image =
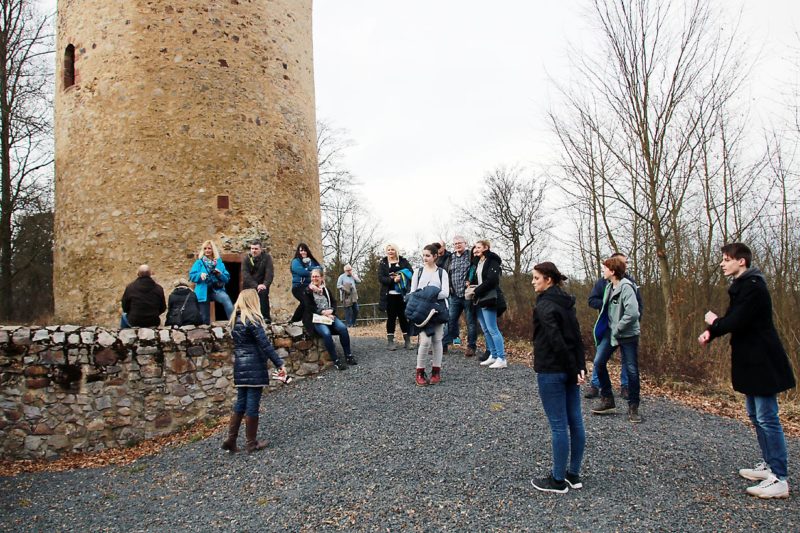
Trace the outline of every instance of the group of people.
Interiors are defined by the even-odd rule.
[[[411,349],[411,337],[419,335],[414,382],[420,387],[441,383],[443,353],[459,341],[460,319],[463,313],[467,327],[466,357],[477,356],[477,323],[484,334],[486,349],[479,364],[495,369],[507,368],[504,339],[496,320],[507,308],[500,284],[502,260],[483,239],[468,249],[465,237],[456,234],[451,253],[442,242],[424,246],[421,267],[414,269],[395,244],[388,244],[379,265],[380,308],[386,312],[387,348],[396,351],[395,332],[399,322],[404,348]],[[267,445],[257,439],[259,403],[263,387],[268,385],[267,360],[276,367],[271,376],[284,382],[289,379],[283,362],[268,340],[263,327],[270,322],[269,289],[275,275],[271,256],[255,241],[242,261],[244,288],[234,305],[224,288],[230,277],[214,243],[206,240],[188,275],[195,287],[192,291],[187,280],[178,280],[166,306],[163,290],[152,278],[152,271],[146,264],[139,267],[136,280],[124,289],[121,327],[160,325],[159,315],[168,309],[166,324],[208,323],[210,302],[220,302],[228,317],[234,345],[234,381],[238,391],[223,449],[234,452],[242,419],[246,422],[247,451],[257,451]],[[788,498],[788,452],[778,413],[778,394],[796,386],[792,368],[773,322],[771,302],[764,275],[751,265],[753,252],[741,242],[722,246],[722,273],[733,279],[729,289],[730,304],[724,316],[708,311],[704,317],[707,327],[697,339],[702,346],[728,333],[731,337],[733,388],[746,396],[746,411],[755,429],[762,458],[753,468],[741,468],[739,475],[758,484],[747,488],[746,493],[762,498]],[[551,261],[535,265],[531,279],[537,297],[533,313],[533,367],[536,374],[540,398],[551,429],[553,468],[544,478],[532,480],[534,489],[562,494],[583,486],[580,474],[585,445],[580,386],[586,383],[585,350],[575,308],[575,297],[562,288],[566,278]],[[602,263],[602,276],[592,288],[588,304],[599,312],[592,331],[596,347],[593,370],[585,397],[599,399],[592,412],[601,416],[615,411],[616,407],[607,362],[618,347],[621,355],[621,396],[627,401],[629,422],[641,423],[638,351],[643,301],[635,281],[627,271],[627,256],[617,252]],[[292,293],[299,303],[291,319],[321,337],[336,369],[358,364],[351,350],[348,326],[354,326],[358,313],[356,285],[361,281],[349,264],[335,285],[346,309],[345,323],[335,315],[337,301],[324,283],[322,267],[305,243],[299,243],[291,263]],[[345,357],[338,357],[333,337],[338,336]]]

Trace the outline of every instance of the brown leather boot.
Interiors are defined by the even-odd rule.
[[[475,349],[468,346],[465,352],[465,357],[471,357],[475,356]]]
[[[246,449],[248,453],[251,453],[263,449],[267,446],[267,441],[258,441],[257,437],[259,417],[245,416],[246,430],[246,440],[247,438]]]
[[[234,413],[231,414],[229,423],[228,436],[226,440],[222,442],[221,448],[231,453],[234,453],[238,451],[237,442],[238,435],[242,419],[244,415],[241,413]]]
[[[424,368],[416,368],[416,374],[415,381],[417,386],[427,386],[429,383]]]
[[[439,384],[441,380],[441,367],[437,367],[433,366],[432,369],[430,381],[431,386],[432,385]]]

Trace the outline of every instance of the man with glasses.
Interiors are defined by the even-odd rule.
[[[449,346],[453,341],[453,339],[459,336],[459,322],[462,311],[464,312],[468,330],[466,356],[470,357],[475,355],[477,339],[477,323],[475,314],[470,301],[465,298],[466,276],[469,269],[472,257],[471,252],[467,247],[466,239],[461,235],[456,235],[453,240],[454,252],[450,253],[440,266],[447,271],[450,282],[449,311],[449,321],[443,341],[443,349],[446,354]]]

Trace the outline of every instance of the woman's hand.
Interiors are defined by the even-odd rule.
[[[207,279],[208,275],[207,273],[203,272],[204,273],[200,273],[200,277],[201,281],[205,281]]]
[[[710,331],[706,330],[704,332],[699,335],[698,340],[699,343],[704,346],[710,342]]]
[[[585,384],[586,382],[586,372],[582,369],[577,376],[577,381],[579,385]]]
[[[708,311],[705,315],[704,317],[705,323],[709,325],[713,325],[714,321],[717,320],[718,316],[714,312],[710,311]]]
[[[321,314],[324,316],[331,316],[333,315],[333,311],[329,309],[323,310]]]

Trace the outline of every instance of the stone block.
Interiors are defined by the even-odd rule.
[[[36,378],[30,378],[26,379],[26,387],[30,389],[41,389],[45,388],[49,386],[51,380],[47,377],[40,377]]]
[[[176,383],[170,387],[170,393],[175,396],[180,397],[184,396],[188,394],[186,387],[182,384]]]
[[[194,346],[189,346],[186,351],[187,355],[190,357],[202,357],[205,353],[205,348],[201,345],[196,345]]]
[[[52,435],[47,439],[47,443],[48,447],[53,449],[60,450],[67,448],[71,446],[71,442],[69,438],[65,435]]]
[[[49,368],[45,366],[41,365],[32,365],[27,367],[23,373],[24,376],[29,377],[36,377],[47,376],[49,372]]]
[[[194,401],[194,399],[189,395],[187,395],[180,398],[180,404],[184,406],[186,406],[191,405]]]
[[[138,337],[140,340],[147,341],[155,340],[156,335],[154,330],[149,328],[139,328],[138,333]]]
[[[49,332],[45,329],[42,329],[35,331],[33,335],[32,342],[37,342],[48,341],[50,340],[50,336]]]
[[[6,409],[4,405],[4,414],[6,418],[10,421],[15,422],[19,421],[23,415],[22,411],[16,409],[16,405],[12,403],[10,408]]]
[[[62,365],[66,363],[66,359],[63,350],[47,350],[41,354],[40,358],[42,363],[49,364],[57,364]]]
[[[9,343],[10,339],[9,333],[6,331],[0,331],[0,344],[5,344]]]
[[[225,334],[224,329],[220,327],[213,327],[211,331],[217,339],[223,339]]]
[[[210,332],[206,329],[194,329],[187,332],[187,337],[189,341],[193,343],[202,341],[207,340],[212,340],[212,336]]]
[[[230,383],[228,379],[224,377],[220,377],[222,378],[217,379],[214,384],[214,387],[218,389],[226,389],[229,385]]]
[[[155,428],[164,428],[170,426],[172,423],[172,415],[168,412],[164,412],[157,416],[154,420],[154,424]]]
[[[44,423],[39,422],[35,427],[33,431],[33,435],[52,435],[53,433],[52,429]]]
[[[94,343],[94,338],[95,336],[93,332],[89,331],[82,331],[80,334],[80,338],[82,343],[88,345],[90,345]]]
[[[13,344],[20,345],[31,345],[30,330],[27,328],[20,328],[13,332],[12,336],[12,340]]]
[[[26,436],[24,442],[24,446],[26,450],[32,451],[36,451],[40,446],[43,440],[43,438],[39,436]]]
[[[95,400],[94,404],[96,409],[100,411],[111,408],[113,404],[111,397],[107,396],[101,396]]]
[[[79,335],[75,334],[70,334],[68,337],[67,341],[69,345],[75,345],[79,344],[80,340],[80,339]]]
[[[132,329],[123,329],[119,331],[118,337],[124,345],[128,346],[133,344],[137,339],[138,341],[138,336],[136,331]]]
[[[101,346],[106,347],[106,348],[111,346],[117,341],[116,337],[105,331],[100,331],[97,337],[97,343]]]
[[[271,329],[274,336],[277,337],[284,335],[284,327],[277,325],[270,325]]]
[[[60,329],[64,332],[69,333],[76,331],[81,328],[79,326],[71,325],[62,325]]]
[[[141,367],[140,371],[141,375],[145,378],[154,378],[161,377],[162,373],[162,369],[158,365],[150,364],[146,364]]]
[[[194,370],[194,363],[189,359],[178,353],[171,354],[166,358],[165,363],[175,374],[182,374]]]
[[[102,366],[107,366],[116,364],[119,358],[119,356],[117,352],[110,348],[106,347],[99,351],[94,354],[94,359],[96,364]]]
[[[153,355],[158,353],[159,351],[158,347],[154,346],[139,346],[136,351],[137,355]]]
[[[315,374],[319,372],[319,365],[312,363],[302,363],[295,373],[299,376],[306,376],[311,374]]]
[[[310,349],[314,346],[314,342],[312,341],[306,340],[302,340],[300,341],[299,341],[294,344],[294,348],[301,351],[306,351]]]
[[[89,422],[85,428],[89,431],[101,431],[105,429],[105,423],[104,419],[100,418],[96,418]]]
[[[23,411],[25,418],[30,419],[36,419],[41,417],[41,409],[35,406],[28,405],[23,406]]]
[[[179,330],[173,330],[169,333],[171,334],[172,341],[177,344],[179,344],[185,341],[186,339],[186,334],[183,332]]]
[[[293,347],[293,342],[291,338],[287,337],[278,337],[274,339],[273,344],[275,348],[287,349]]]
[[[62,344],[65,342],[66,338],[66,334],[62,332],[56,332],[52,334],[52,342],[55,344]]]

